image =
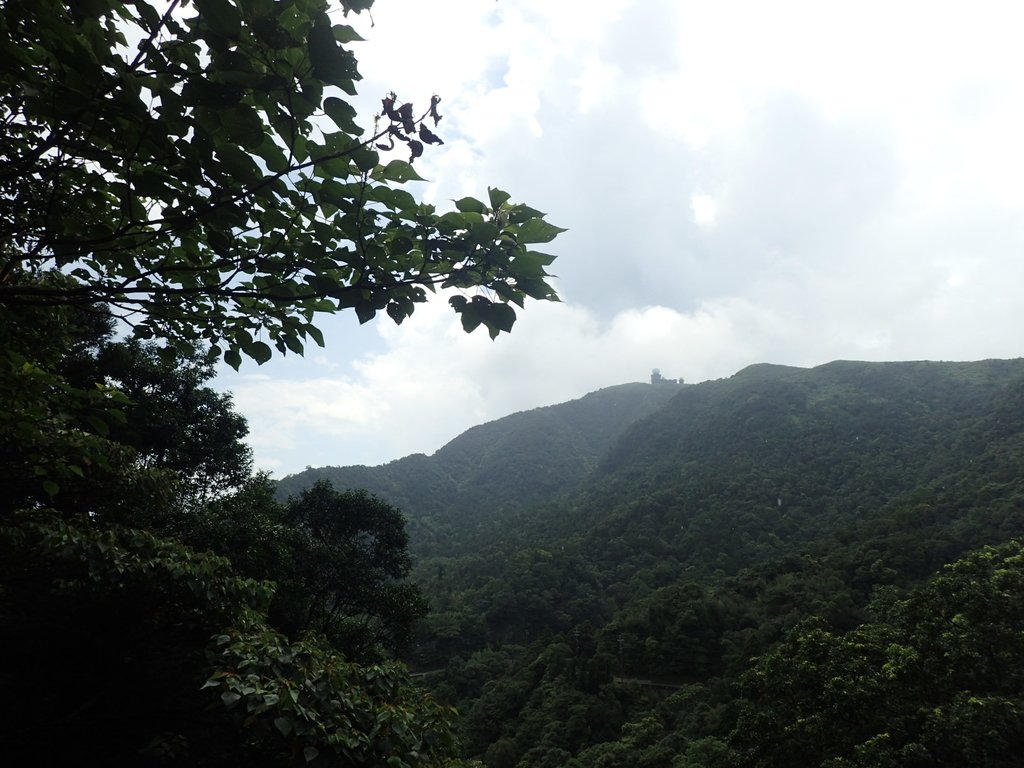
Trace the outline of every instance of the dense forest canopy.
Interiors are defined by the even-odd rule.
[[[410,515],[411,547],[421,556],[413,571],[432,607],[407,657],[439,698],[457,705],[466,752],[492,766],[835,766],[1014,765],[1022,746],[1022,687],[1015,675],[1024,631],[1019,574],[1024,500],[1019,464],[1024,453],[1024,361],[995,360],[972,363],[834,363],[810,369],[755,365],[728,379],[678,387],[656,406],[624,420],[608,405],[658,389],[640,384],[603,390],[574,403],[524,413],[477,428],[430,456],[411,457],[385,466],[310,470],[280,483],[292,491],[320,477],[359,481],[394,500]],[[478,432],[504,450],[493,471],[528,477],[538,454],[565,470],[565,484],[548,500],[535,501],[530,483],[505,488],[499,512],[486,504],[487,482],[458,489],[438,483],[464,446],[473,446]],[[601,421],[614,433],[581,477],[573,469],[593,444],[565,442]],[[487,454],[477,456],[479,471],[489,478]]]
[[[525,508],[557,498],[573,490],[594,468],[605,452],[631,423],[653,413],[678,391],[678,387],[625,384],[596,392],[564,405],[535,409],[472,428],[442,447],[433,456],[412,455],[379,467],[335,467],[312,469],[282,479],[277,486],[281,499],[304,489],[320,478],[340,488],[365,488],[398,506],[409,514],[412,552],[419,557],[442,551],[450,555],[476,545],[473,532],[489,532],[488,524]]]
[[[532,249],[561,232],[537,211],[492,187],[483,201],[466,196],[448,213],[418,202],[402,185],[420,179],[412,164],[438,137],[439,96],[416,108],[387,93],[373,131],[361,129],[350,101],[360,76],[349,45],[359,37],[343,19],[369,9],[373,0],[342,0],[333,20],[326,0],[91,0],[84,2],[1,0],[0,10],[0,235],[0,480],[0,636],[14,663],[5,664],[0,752],[16,763],[61,764],[86,758],[109,765],[438,765],[456,754],[451,711],[414,686],[395,656],[407,646],[426,602],[412,582],[403,515],[370,494],[318,485],[279,502],[266,475],[254,474],[245,421],[210,383],[217,359],[238,368],[244,355],[262,364],[276,353],[302,353],[309,338],[323,346],[316,315],[350,309],[365,323],[382,311],[400,323],[434,292],[447,290],[466,331],[509,332],[526,298],[557,300],[545,270],[554,257]]]

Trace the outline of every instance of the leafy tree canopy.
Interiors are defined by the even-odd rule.
[[[173,532],[183,543],[229,557],[236,571],[251,578],[273,581],[277,586],[268,614],[274,628],[294,638],[310,632],[322,635],[351,660],[377,660],[402,650],[409,643],[414,622],[426,613],[426,603],[416,585],[408,581],[411,565],[404,517],[398,509],[363,491],[337,491],[325,480],[282,503],[274,499],[275,485],[266,475],[256,475],[234,493],[212,500],[195,514],[185,514]]]
[[[1018,540],[995,547],[985,547],[951,564],[903,601],[884,591],[874,605],[878,619],[839,636],[811,621],[793,631],[783,643],[759,660],[741,679],[742,702],[734,741],[747,750],[750,766],[901,766],[964,765],[1008,766],[1017,764],[1024,744],[1024,683],[1021,632],[1024,621],[1024,548]]]
[[[427,766],[446,765],[454,744],[449,711],[415,688],[403,667],[394,663],[369,666],[353,664],[321,637],[310,635],[292,642],[271,628],[264,613],[273,593],[273,584],[238,577],[226,559],[200,553],[143,531],[113,527],[102,530],[84,520],[64,522],[48,511],[39,510],[0,520],[0,634],[17,664],[6,665],[2,678],[7,694],[0,705],[0,732],[6,755],[16,764],[68,764],[88,755],[104,765],[304,765]]]
[[[115,0],[3,0],[0,9],[0,201],[0,306],[107,305],[142,338],[162,338],[186,347],[199,341],[237,368],[243,354],[263,363],[277,350],[301,353],[307,338],[323,343],[313,315],[353,308],[363,323],[382,310],[399,323],[437,287],[474,291],[450,298],[467,331],[484,324],[493,336],[510,329],[525,298],[556,300],[546,269],[554,257],[529,249],[561,233],[534,208],[511,203],[509,194],[491,188],[487,202],[465,197],[443,216],[399,186],[420,178],[411,164],[426,144],[442,142],[432,129],[440,119],[437,96],[420,112],[388,93],[372,132],[362,130],[349,100],[360,76],[349,44],[360,39],[352,27],[332,21],[326,0],[171,0],[163,5]],[[368,9],[373,0],[342,0],[344,14]],[[408,148],[410,158],[382,161],[380,151]]]
[[[401,582],[412,570],[404,518],[397,509],[362,491],[336,492],[329,483],[322,481],[288,501],[282,514],[293,552],[288,574],[279,580],[282,594],[293,596],[290,614],[281,616],[284,628],[296,632],[312,630],[325,635],[356,658],[365,656],[379,645],[401,649],[409,642],[412,623],[426,613],[426,603],[415,585]]]
[[[452,713],[418,691],[398,664],[360,665],[348,640],[394,648],[425,606],[417,590],[399,583],[410,568],[398,512],[368,497],[329,491],[283,507],[273,502],[264,478],[249,479],[249,454],[238,441],[246,428],[226,399],[203,387],[218,356],[238,368],[244,355],[263,363],[277,351],[301,353],[308,339],[324,343],[313,316],[351,308],[364,323],[382,310],[399,323],[436,289],[454,289],[450,302],[467,330],[509,331],[526,298],[557,300],[545,272],[553,257],[530,249],[560,233],[541,213],[492,188],[486,202],[464,197],[443,216],[399,187],[420,178],[411,164],[437,136],[439,98],[419,111],[387,93],[373,131],[358,127],[350,102],[359,73],[348,45],[359,36],[328,13],[328,0],[75,0],[0,0],[0,401],[0,477],[8,493],[0,506],[0,633],[19,662],[2,677],[10,696],[0,711],[0,734],[15,760],[60,764],[87,753],[109,764],[268,765],[441,765],[453,754]],[[134,329],[134,340],[115,343],[109,334],[118,321]],[[366,11],[373,0],[340,0],[343,13]],[[409,158],[382,160],[380,153],[405,149]],[[309,573],[313,561],[335,570]]]
[[[101,515],[97,495],[113,499],[112,487],[121,484],[130,468],[136,476],[173,482],[177,506],[189,507],[243,484],[251,473],[251,449],[242,441],[248,431],[246,420],[232,409],[231,397],[204,386],[214,375],[213,365],[197,350],[185,351],[168,360],[154,343],[116,339],[113,319],[100,309],[21,307],[0,314],[0,331],[9,342],[0,357],[0,387],[8,407],[0,417],[5,439],[0,442],[0,477],[8,491],[5,503],[12,509],[28,507],[34,502]],[[149,523],[155,521],[154,487],[143,490]],[[143,516],[135,497],[126,506],[134,525],[142,525]]]

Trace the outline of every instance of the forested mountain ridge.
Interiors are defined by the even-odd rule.
[[[517,413],[469,429],[429,456],[414,454],[380,466],[322,467],[285,477],[277,483],[281,498],[301,490],[321,479],[329,480],[337,488],[364,488],[403,509],[408,517],[413,551],[418,554],[447,552],[449,547],[460,545],[446,533],[456,527],[464,534],[495,521],[513,511],[553,499],[576,488],[630,424],[659,410],[683,385],[630,383],[598,390],[576,400]]]
[[[421,574],[454,569],[472,597],[435,599],[435,604],[487,603],[494,631],[515,633],[562,629],[571,618],[561,607],[583,599],[588,619],[601,620],[636,597],[687,574],[708,578],[717,572],[730,574],[808,548],[827,548],[843,532],[887,525],[924,505],[934,512],[937,500],[968,494],[980,483],[994,500],[1006,491],[982,480],[1006,476],[1016,483],[1012,467],[1024,433],[1024,414],[1016,407],[1024,376],[1024,360],[971,363],[834,363],[808,370],[754,365],[728,379],[687,386],[658,411],[628,427],[573,496],[491,521],[481,530],[453,530],[451,535],[472,542],[419,563]],[[519,606],[534,590],[519,577],[536,576],[536,563],[527,567],[524,552],[561,551],[560,567],[577,560],[576,576],[560,578],[547,603],[559,602],[560,621],[544,625],[544,617],[554,614],[535,605],[524,622]],[[923,559],[911,575],[923,576],[946,561],[914,548],[903,549],[901,572],[915,553]],[[942,527],[955,515],[979,514],[973,507],[951,500],[946,515],[927,524]],[[576,592],[581,583],[602,586],[582,599]],[[927,523],[922,512],[913,524],[920,529]]]
[[[970,363],[871,363],[837,362],[806,370],[773,366],[751,366],[730,378],[688,387],[657,413],[632,425],[610,449],[576,501],[588,524],[574,520],[571,527],[592,530],[591,539],[608,542],[645,516],[672,515],[682,533],[658,532],[663,541],[690,542],[676,555],[708,563],[707,549],[714,549],[716,559],[745,546],[733,533],[789,546],[794,538],[815,540],[840,525],[874,513],[901,497],[964,471],[992,447],[996,434],[1015,436],[1024,425],[1014,399],[1024,373],[1024,360],[995,360]]]
[[[435,670],[425,681],[437,697],[458,707],[465,754],[495,768],[828,766],[1012,765],[1024,746],[1024,680],[1004,671],[1024,665],[1024,547],[1013,540],[1024,532],[1024,359],[970,362],[832,363],[809,369],[755,364],[726,379],[669,389],[639,384],[604,390],[572,403],[519,414],[467,431],[432,457],[412,456],[382,467],[321,470],[340,487],[364,485],[400,506],[410,518],[410,549],[419,555],[414,574],[432,606],[408,660],[415,668]],[[663,398],[637,403],[638,393]]]
[[[518,413],[466,430],[432,455],[415,454],[378,466],[333,466],[309,469],[278,480],[278,494],[283,498],[326,478],[339,488],[363,488],[403,508],[414,528],[440,515],[447,523],[500,523],[503,514],[547,502],[587,481],[575,506],[588,506],[595,495],[635,500],[649,489],[661,494],[726,459],[736,463],[747,487],[755,481],[767,502],[795,506],[806,502],[808,491],[798,477],[776,478],[764,476],[766,462],[804,463],[803,469],[825,474],[832,488],[856,485],[862,472],[869,470],[909,485],[960,458],[999,389],[1024,372],[1021,360],[996,360],[967,363],[871,363],[839,361],[809,369],[763,364],[751,365],[729,378],[690,385],[628,383],[593,392],[577,400]],[[916,453],[930,440],[936,448],[925,462]]]
[[[662,407],[624,429],[573,493],[448,531],[453,547],[420,560],[416,573],[433,606],[412,661],[427,668],[448,667],[433,683],[437,694],[460,706],[468,752],[496,766],[826,765],[875,735],[856,734],[843,746],[829,745],[826,731],[811,745],[752,743],[743,730],[760,727],[763,739],[777,738],[758,707],[767,685],[791,686],[787,706],[808,707],[817,683],[788,681],[787,655],[809,654],[806,643],[862,646],[861,634],[882,638],[898,632],[906,612],[920,611],[914,587],[979,547],[1003,545],[1024,530],[1024,360],[995,360],[970,363],[833,363],[810,369],[755,365],[727,379],[686,386]],[[903,712],[908,731],[900,737],[915,749],[935,750],[925,725]],[[924,676],[921,690],[944,690],[945,682]],[[1003,709],[1022,703],[1015,688]],[[886,765],[936,764],[895,759]],[[950,697],[973,689],[965,682]],[[808,761],[793,761],[806,748]]]

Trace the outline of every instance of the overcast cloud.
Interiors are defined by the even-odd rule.
[[[465,335],[444,302],[424,307],[400,328],[385,319],[361,328],[347,316],[326,321],[327,348],[219,377],[249,421],[258,464],[280,476],[310,465],[377,464],[415,452],[431,452],[474,424],[526,409],[572,399],[604,386],[647,379],[653,366],[692,382],[727,376],[756,361],[808,366],[835,360],[973,359],[1021,356],[1024,315],[1024,143],[1024,7],[1016,2],[740,2],[512,0],[377,0],[373,27],[361,20],[362,122],[368,127],[385,91],[424,106],[435,91],[443,97],[442,148],[430,148],[418,170],[432,182],[412,190],[437,205],[467,194],[484,198],[488,184],[548,213],[549,221],[571,229],[551,244],[562,305],[529,304],[510,336]]]

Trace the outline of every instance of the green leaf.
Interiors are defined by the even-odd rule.
[[[509,213],[509,222],[515,224],[520,224],[531,219],[542,218],[545,214],[542,212],[525,205],[520,204],[513,207]]]
[[[344,25],[334,25],[333,30],[334,36],[337,41],[342,44],[346,44],[352,42],[360,42],[365,40],[350,26]]]
[[[516,320],[516,313],[512,307],[504,303],[497,302],[491,304],[486,312],[485,319],[487,325],[492,339],[496,337],[500,331],[510,332]]]
[[[105,420],[94,414],[88,414],[85,416],[86,420],[97,434],[103,437],[108,436],[110,431],[109,427]]]
[[[491,208],[493,210],[497,210],[506,202],[510,199],[511,195],[497,188],[488,188],[488,192]]]
[[[400,183],[404,183],[410,181],[425,181],[425,179],[418,174],[410,163],[396,159],[389,162],[382,170],[381,176],[383,180]]]
[[[379,161],[379,157],[378,153],[365,147],[361,147],[352,152],[351,157],[359,170],[363,173],[368,173],[376,167]]]
[[[195,4],[198,12],[200,21],[215,33],[231,39],[237,39],[241,31],[242,17],[237,8],[228,0],[196,0]]]
[[[243,104],[222,111],[220,117],[222,125],[227,132],[227,138],[249,151],[256,151],[261,145],[265,135],[265,126],[259,114],[252,108]]]
[[[236,146],[228,143],[223,143],[217,146],[217,155],[228,171],[240,182],[244,184],[251,184],[256,182],[261,176],[260,170],[249,154]]]
[[[458,211],[463,212],[469,212],[483,214],[488,213],[488,208],[483,202],[471,197],[465,197],[458,200],[454,201]]]
[[[527,296],[539,300],[559,301],[556,292],[544,280],[536,278],[518,278],[516,281],[516,288]]]
[[[539,218],[533,218],[520,225],[518,229],[517,234],[519,241],[524,244],[537,243],[544,243],[552,240],[559,234],[568,230],[553,225]]]
[[[275,143],[270,136],[264,135],[260,145],[254,150],[259,157],[263,159],[271,173],[283,173],[288,167],[288,160],[282,148]]]
[[[374,318],[376,314],[376,309],[367,301],[361,301],[354,306],[354,307],[359,323],[364,324]]]
[[[311,337],[319,347],[323,348],[325,344],[324,338],[322,332],[315,326],[308,324],[304,328],[305,332]]]
[[[332,96],[326,98],[323,103],[323,107],[325,112],[337,126],[341,130],[350,135],[359,135],[363,131],[354,121],[357,114],[355,109],[348,101]]]
[[[413,248],[415,244],[413,240],[408,236],[403,234],[398,234],[390,240],[390,253],[394,255],[404,255],[410,252]]]
[[[314,76],[328,84],[337,86],[354,96],[354,90],[351,81],[359,77],[355,64],[354,58],[350,53],[339,46],[327,14],[323,13],[317,19],[310,33],[309,40],[309,56]]]
[[[418,210],[419,205],[414,197],[407,191],[403,189],[394,189],[392,196],[393,205],[396,211],[404,213],[411,213]]]
[[[299,339],[292,335],[283,336],[283,342],[287,349],[296,354],[300,355],[304,355],[304,347]]]
[[[475,221],[480,221],[479,214],[463,213],[452,211],[446,213],[438,219],[436,225],[439,231],[443,234],[452,234],[457,231],[465,229]]]
[[[42,484],[43,489],[49,496],[53,497],[58,493],[60,488],[59,484],[52,480],[44,480]]]
[[[491,302],[484,296],[475,296],[471,301],[462,296],[455,296],[449,299],[449,303],[460,316],[464,331],[471,332],[484,322],[484,316]]]
[[[275,726],[282,735],[287,736],[293,731],[293,725],[291,719],[281,716],[273,721]]]
[[[268,7],[263,13],[251,20],[251,26],[254,34],[258,40],[272,49],[279,50],[295,47],[301,44],[300,40],[296,37],[278,21]]]
[[[237,371],[240,367],[241,363],[241,356],[239,352],[236,348],[232,347],[224,352],[224,361],[234,369]]]
[[[329,299],[317,299],[307,306],[315,312],[333,313],[337,311],[337,304],[333,301]]]
[[[476,308],[469,306],[460,313],[462,325],[465,332],[469,333],[476,329],[481,324],[482,320]]]
[[[273,354],[271,348],[265,343],[261,341],[256,341],[245,346],[244,351],[247,355],[261,365],[271,359]]]
[[[497,225],[488,221],[474,222],[470,227],[470,239],[475,243],[479,245],[494,243],[500,233],[500,231]]]
[[[531,251],[527,251],[516,256],[512,261],[510,267],[510,271],[518,278],[541,278],[547,275],[544,267],[550,264],[550,257],[542,253]]]
[[[304,759],[305,757],[306,762],[311,762],[317,758],[320,752],[315,747],[311,746],[306,746],[303,751]]]

